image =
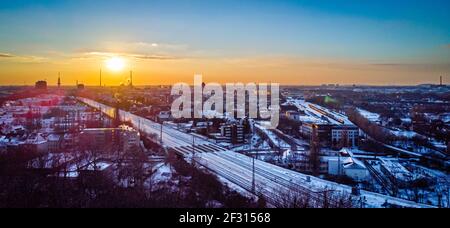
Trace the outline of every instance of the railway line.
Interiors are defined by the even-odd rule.
[[[256,195],[262,195],[272,205],[279,207],[285,206],[283,200],[280,196],[290,193],[301,193],[306,195],[309,199],[315,201],[319,206],[324,199],[323,193],[329,191],[349,195],[352,193],[352,187],[328,181],[296,172],[277,166],[259,160],[255,160],[255,187],[253,190],[253,162],[252,158],[226,149],[216,145],[209,141],[184,132],[179,131],[169,126],[159,124],[120,109],[119,114],[121,121],[130,122],[133,126],[148,134],[158,135],[164,147],[175,151],[180,155],[195,162],[221,177]],[[432,207],[430,206],[376,193],[361,191],[360,196],[351,196],[355,199],[364,199],[366,203],[365,207],[380,207],[387,202],[402,207]],[[89,99],[83,98],[79,98],[80,101],[99,110],[113,118],[115,112],[113,108]]]

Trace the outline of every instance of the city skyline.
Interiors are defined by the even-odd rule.
[[[0,208],[153,208],[157,210],[142,218],[151,223],[210,226],[221,225],[272,225],[301,218],[275,209],[340,208],[450,208],[450,0],[386,0],[372,1],[350,0],[117,0],[5,0],[0,2],[0,185]],[[402,216],[378,216],[380,221],[392,220],[407,221]],[[356,216],[346,215],[346,221]]]
[[[129,71],[134,70],[134,85],[172,84],[179,82],[191,82],[194,74],[202,74],[206,82],[275,82],[286,85],[352,84],[379,85],[413,85],[427,83],[438,83],[440,75],[448,84],[450,69],[450,18],[448,13],[449,1],[399,1],[392,3],[385,1],[361,4],[356,1],[335,2],[323,1],[247,1],[238,3],[233,1],[132,1],[99,1],[94,4],[88,1],[32,1],[21,0],[1,4],[0,14],[0,85],[32,85],[35,81],[46,79],[50,85],[55,84],[60,71],[62,85],[73,85],[77,80],[87,85],[99,85],[99,70],[102,69],[103,83],[109,86],[127,82]],[[120,67],[111,67],[111,59],[121,58]]]

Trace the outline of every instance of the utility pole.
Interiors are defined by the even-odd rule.
[[[309,163],[311,167],[311,170],[314,176],[317,176],[318,174],[320,163],[320,143],[318,133],[318,127],[317,125],[313,125],[312,128],[312,132],[310,146]]]
[[[341,175],[341,163],[340,152],[338,152],[338,175],[339,179]]]
[[[194,168],[195,166],[195,137],[196,136],[192,135],[192,161]]]
[[[160,143],[162,146],[163,140],[163,126],[164,122],[163,121],[160,125]]]
[[[138,130],[140,133],[141,129],[141,120],[139,117],[138,122]]]
[[[366,199],[365,195],[364,197],[360,197],[359,202],[360,200],[360,208],[365,208]]]
[[[114,112],[114,127],[119,127],[121,123],[120,115],[119,113],[119,109],[120,105],[118,101],[116,101]]]
[[[60,72],[58,72],[58,73],[58,79],[57,84],[59,90],[61,85]]]
[[[278,140],[278,145],[280,154],[282,152],[281,145],[281,140]]]
[[[130,87],[133,87],[133,73],[134,72],[130,71]]]
[[[81,123],[80,118],[80,113],[78,109],[76,112],[77,117],[76,115],[76,120],[73,121],[75,122],[74,125],[77,124],[77,132],[80,132],[81,128],[80,130],[80,121]]]
[[[256,191],[255,174],[255,155],[253,155],[252,158],[252,191],[255,195]],[[253,134],[250,140],[250,152],[252,152],[253,146]]]

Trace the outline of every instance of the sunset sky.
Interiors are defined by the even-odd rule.
[[[0,0],[0,85],[12,85],[33,84],[36,80],[45,79],[51,84],[55,84],[60,71],[63,85],[72,85],[77,80],[88,85],[98,85],[99,70],[103,70],[103,82],[107,85],[116,85],[127,80],[130,69],[134,71],[134,84],[171,84],[177,82],[192,82],[194,74],[201,73],[208,82],[277,82],[283,84],[305,85],[329,83],[350,84],[406,84],[437,83],[440,75],[450,84],[450,0],[405,1],[343,1],[337,0],[329,1],[307,0],[303,1],[259,0],[234,1],[230,0],[146,0],[85,0]]]

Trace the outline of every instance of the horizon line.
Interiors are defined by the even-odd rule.
[[[292,87],[296,86],[303,87],[351,87],[357,86],[362,87],[405,87],[428,86],[450,86],[450,84],[429,83],[413,84],[356,84],[351,84],[327,83],[321,84],[279,84],[280,86],[287,87]],[[104,87],[129,87],[129,85],[107,85],[99,86],[99,85],[79,83],[79,85],[83,85],[86,87],[97,87],[95,88]],[[0,83],[0,87],[34,87],[34,84],[9,84],[1,85]],[[173,84],[133,84],[133,87],[158,86],[173,86]],[[76,84],[61,84],[61,87],[76,87]],[[53,88],[57,88],[59,85],[49,85],[46,87]],[[227,83],[218,83],[225,86]],[[190,86],[195,86],[192,84],[187,84]],[[235,83],[241,83],[239,82],[232,82]],[[243,83],[244,85],[249,83]],[[254,84],[260,84],[259,82]],[[269,84],[271,83],[266,83]]]

